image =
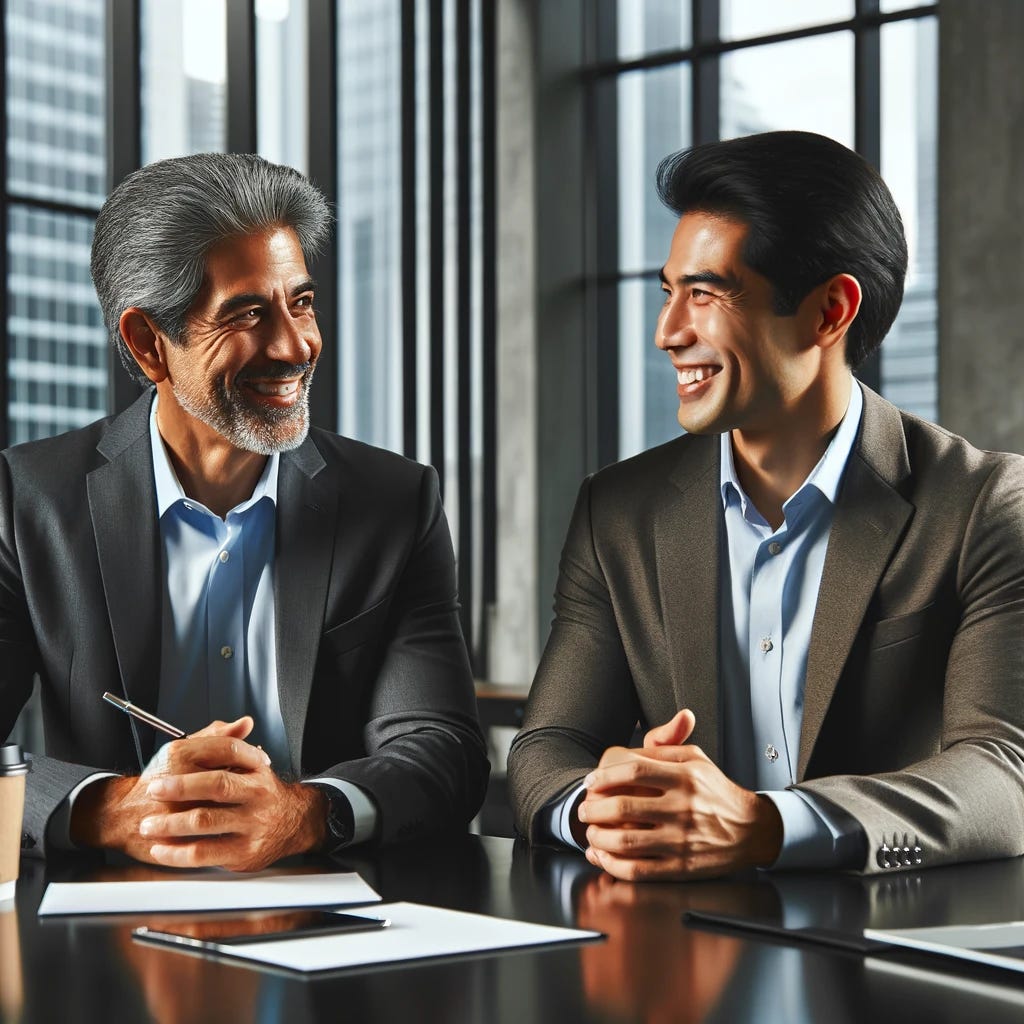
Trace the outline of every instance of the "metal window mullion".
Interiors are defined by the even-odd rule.
[[[335,4],[310,2],[307,9],[307,72],[308,162],[309,178],[324,194],[333,211],[337,211],[338,193],[338,88],[337,75],[338,29]],[[324,343],[317,361],[316,385],[310,393],[310,413],[313,424],[334,431],[339,429],[338,375],[340,334],[338,318],[339,246],[336,216],[332,222],[326,243],[311,269],[319,283],[316,299],[318,325]]]
[[[585,358],[587,427],[586,434],[587,469],[588,473],[617,459],[620,415],[618,361],[619,292],[616,286],[602,286],[601,281],[617,272],[619,265],[618,78],[592,81],[585,97],[585,131],[584,192],[588,209],[582,223],[587,236],[583,245],[586,279],[584,346],[593,346],[593,358]],[[598,6],[596,24],[585,27],[586,57],[617,53],[617,6],[611,2]]]
[[[430,459],[438,474],[442,497],[445,492],[445,445],[444,330],[445,322],[444,299],[445,238],[444,221],[444,17],[443,0],[429,0],[428,48],[429,52],[428,102],[429,200],[429,328]]]
[[[720,132],[720,55],[716,52],[699,54],[699,49],[692,70],[692,144],[701,144],[718,140]],[[693,0],[693,11],[692,36],[695,48],[719,43],[720,23],[720,0]]]
[[[854,97],[855,101],[855,148],[872,166],[879,170],[881,166],[881,71],[880,24],[860,23],[855,33]],[[881,388],[881,353],[876,349],[857,370],[857,377],[868,386],[877,391]],[[878,13],[879,0],[857,0],[857,16]]]
[[[226,151],[230,153],[255,153],[257,146],[256,98],[255,11],[253,0],[228,0],[225,6],[226,28]],[[318,5],[310,4],[310,13],[312,18],[312,9]]]
[[[141,55],[140,0],[107,0],[106,17],[107,72],[106,77],[107,184],[109,191],[141,165]],[[124,410],[139,396],[139,387],[127,373],[114,346],[108,347],[108,409],[114,413]]]
[[[458,485],[458,584],[463,631],[471,653],[475,649],[473,574],[474,539],[472,441],[472,382],[475,369],[472,350],[471,167],[471,77],[470,0],[455,0],[456,172],[456,257],[457,447],[456,473]]]
[[[417,391],[418,309],[416,284],[417,276],[417,206],[416,81],[416,0],[401,0],[400,46],[401,132],[401,276],[404,286],[401,290],[402,320],[402,438],[403,452],[407,457],[416,459],[418,450],[417,416],[418,412]]]
[[[497,600],[496,534],[497,530],[497,393],[496,196],[496,18],[492,0],[480,0],[481,60],[481,214],[481,257],[482,439],[483,466],[481,524],[482,537],[481,600],[485,609]],[[482,641],[486,641],[486,628],[481,630]],[[486,665],[486,650],[481,655]]]

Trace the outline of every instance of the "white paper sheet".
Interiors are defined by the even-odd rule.
[[[401,902],[373,906],[372,916],[390,919],[390,928],[346,934],[319,936],[216,947],[221,954],[257,965],[263,964],[300,972],[313,972],[557,943],[586,941],[601,937],[602,933],[534,924]]]
[[[379,901],[380,896],[355,873],[281,874],[236,875],[225,872],[214,876],[201,878],[187,877],[156,881],[126,881],[70,883],[50,883],[38,908],[38,916],[93,914],[107,914],[258,909],[361,904]]]

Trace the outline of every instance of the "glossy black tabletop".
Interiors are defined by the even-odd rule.
[[[877,877],[792,874],[670,885],[629,885],[603,876],[577,855],[489,837],[468,836],[447,845],[399,848],[341,865],[358,871],[387,901],[406,900],[536,922],[596,929],[608,936],[600,942],[416,963],[309,978],[274,974],[139,943],[131,938],[131,927],[148,922],[145,914],[129,921],[86,918],[39,921],[35,913],[48,876],[42,862],[23,861],[16,912],[0,913],[0,1019],[6,1022],[260,1022],[516,1022],[781,1022],[991,1022],[1024,1020],[1024,975],[906,952],[873,956],[688,926],[681,919],[687,909],[736,914],[797,927],[810,925],[848,930],[1024,919],[1024,859]]]

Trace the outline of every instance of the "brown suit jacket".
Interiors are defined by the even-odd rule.
[[[1024,853],[1024,457],[979,451],[957,436],[907,414],[866,389],[862,424],[840,488],[815,613],[807,669],[796,786],[852,814],[867,834],[866,872],[887,867],[883,844],[917,836],[923,866]],[[523,727],[509,754],[509,782],[519,830],[536,839],[538,811],[579,782],[608,746],[627,743],[637,721],[646,729],[688,706],[697,715],[693,741],[716,760],[721,745],[718,677],[719,539],[722,526],[718,437],[687,435],[602,471],[583,482],[561,560],[552,631],[531,692]]]

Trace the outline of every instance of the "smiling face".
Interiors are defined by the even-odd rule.
[[[821,350],[815,344],[816,326],[820,320],[817,295],[811,293],[792,317],[774,313],[772,283],[743,263],[742,250],[748,227],[742,223],[702,212],[689,212],[681,218],[673,236],[669,257],[661,273],[666,300],[657,320],[655,344],[669,355],[677,372],[678,418],[680,425],[692,433],[719,433],[735,429],[754,432],[776,432],[819,377]]]
[[[183,342],[164,346],[167,374],[160,407],[168,398],[192,418],[243,450],[264,455],[297,447],[304,440],[309,426],[308,389],[322,344],[313,307],[314,290],[296,234],[290,228],[275,228],[255,234],[226,240],[213,247],[207,257],[204,284],[188,316]]]

